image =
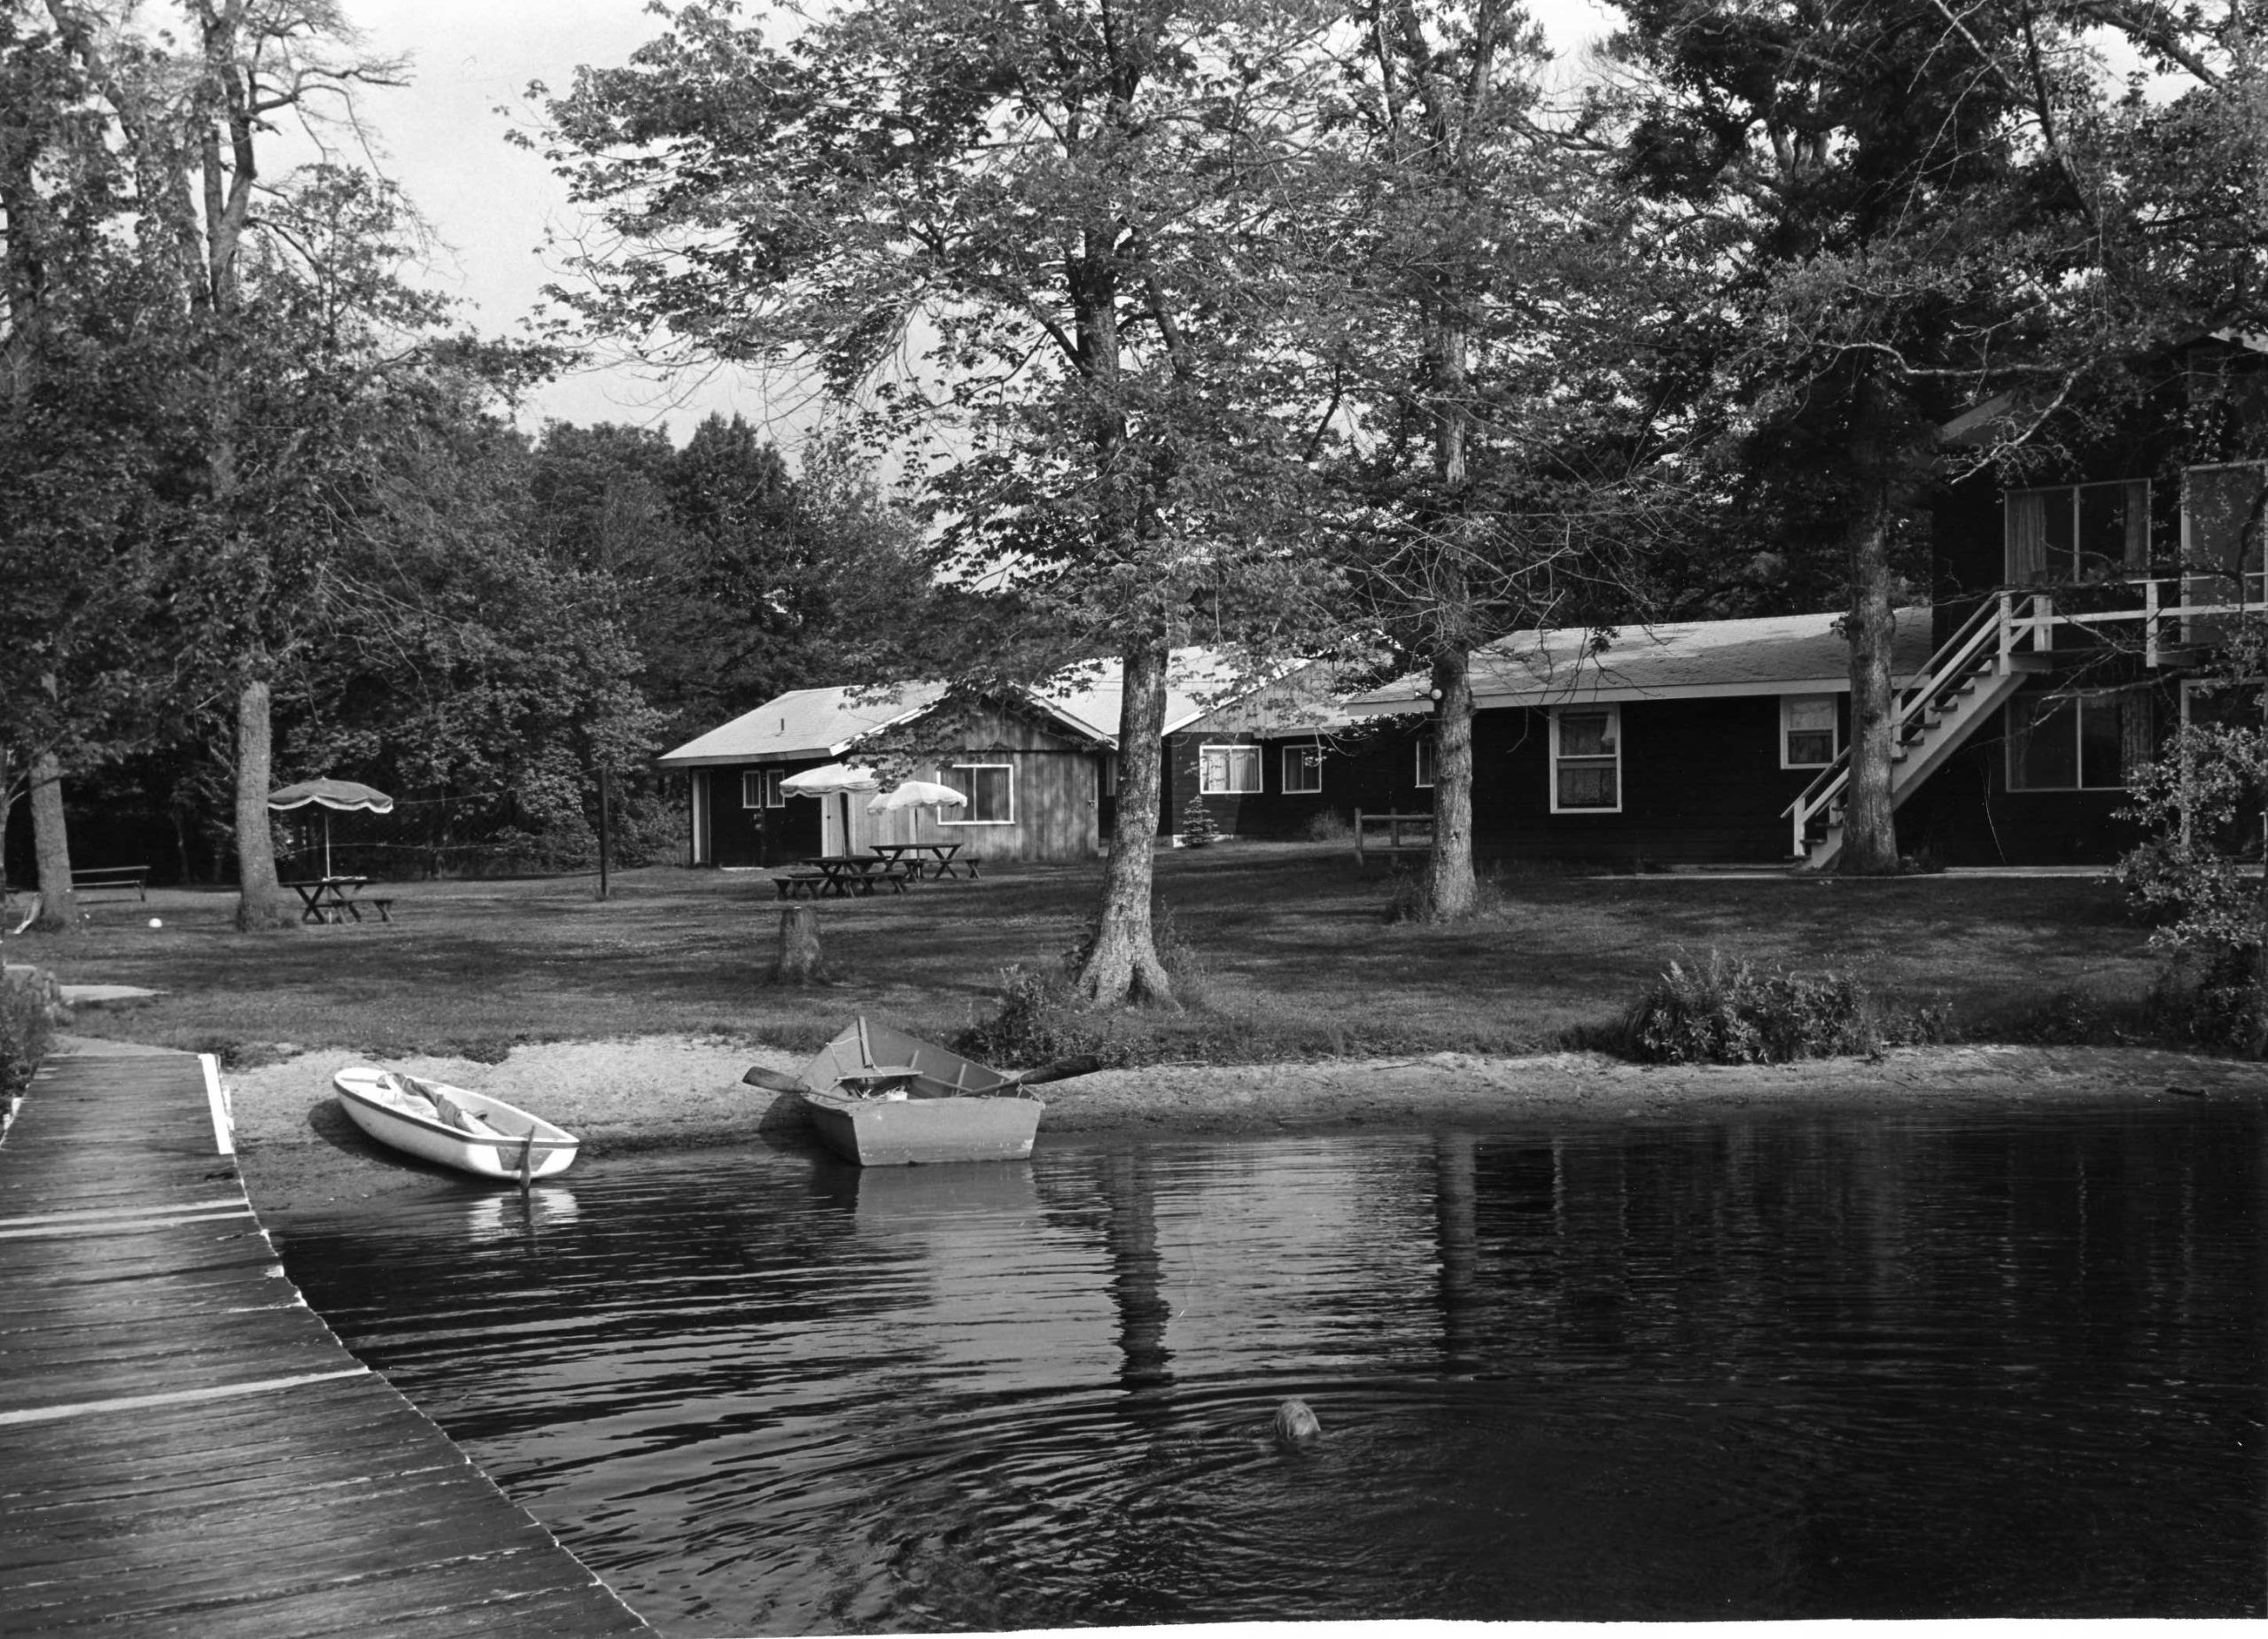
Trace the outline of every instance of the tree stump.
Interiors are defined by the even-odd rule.
[[[822,982],[822,959],[817,906],[807,903],[789,905],[781,912],[777,959],[770,976],[772,983],[801,985]]]

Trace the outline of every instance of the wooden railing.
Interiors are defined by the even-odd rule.
[[[1940,648],[1901,695],[1893,730],[1893,744],[1901,745],[1927,733],[1943,708],[1944,697],[1981,671],[2004,672],[2013,669],[2013,656],[2026,641],[2035,653],[2051,647],[2054,616],[2047,596],[2004,590],[1986,601]],[[1815,817],[1832,809],[1848,788],[1852,751],[1848,746],[1810,782],[1784,812],[1791,823],[1792,854],[1798,858],[1809,853],[1807,830]]]
[[[2018,653],[2053,654],[2057,626],[2094,630],[2127,623],[2141,624],[2139,652],[2148,667],[2163,664],[2171,649],[2210,644],[2218,636],[2205,622],[2268,612],[2268,571],[2255,569],[2233,572],[2206,570],[2079,583],[2059,590],[2073,603],[2124,597],[2127,607],[2057,609],[2058,590],[2002,589],[1987,599],[1938,651],[1901,698],[1893,742],[1901,747],[1925,741],[1950,693],[1982,672],[2008,672]],[[1790,822],[1793,855],[1800,858],[1809,853],[1807,829],[1816,817],[1831,810],[1848,787],[1850,753],[1847,747],[1783,812]],[[2179,630],[2169,639],[2169,622],[2179,623]]]
[[[1431,850],[1434,819],[1431,813],[1413,814],[1366,814],[1357,808],[1353,814],[1353,833],[1355,854],[1358,866],[1365,859],[1366,829],[1371,827],[1384,827],[1386,834],[1386,851],[1396,853],[1407,848],[1414,850]],[[1404,843],[1404,827],[1423,830],[1423,840],[1414,839]]]

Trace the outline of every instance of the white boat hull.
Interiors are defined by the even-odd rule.
[[[338,1101],[351,1120],[370,1138],[402,1152],[492,1181],[516,1182],[549,1177],[568,1169],[577,1154],[580,1140],[574,1134],[501,1100],[462,1089],[364,1067],[339,1070],[333,1081]],[[471,1118],[465,1125],[444,1120],[439,1099],[445,1099]]]

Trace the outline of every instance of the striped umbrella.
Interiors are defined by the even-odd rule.
[[[330,816],[330,811],[386,813],[392,811],[395,802],[390,796],[366,785],[326,777],[295,783],[271,793],[268,804],[272,811],[287,811],[314,805],[324,809],[324,876],[332,876]]]

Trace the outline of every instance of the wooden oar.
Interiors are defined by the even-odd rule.
[[[805,1084],[795,1077],[758,1065],[750,1068],[742,1078],[744,1084],[778,1092],[791,1093],[805,1091]]]
[[[1090,1054],[1069,1057],[1015,1075],[1011,1079],[1014,1085],[1026,1086],[1066,1079],[1091,1073],[1102,1068],[1100,1057]]]

